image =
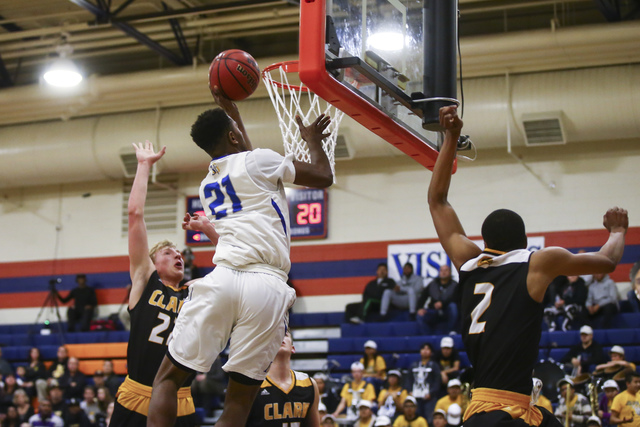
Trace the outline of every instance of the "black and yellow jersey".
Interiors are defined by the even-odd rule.
[[[505,253],[487,249],[477,257],[466,262],[460,269],[460,284],[462,292],[462,305],[463,339],[470,361],[474,368],[475,376],[474,387],[479,388],[489,388],[510,391],[527,395],[531,393],[532,385],[532,372],[538,356],[538,349],[541,333],[543,306],[530,297],[527,287],[527,278],[531,253],[527,250],[517,250]]]
[[[175,289],[162,283],[156,270],[151,275],[140,299],[134,308],[130,310],[131,324],[127,353],[128,374],[131,379],[146,386],[152,386],[154,379],[167,350],[167,342],[174,327],[175,321],[188,293],[188,288],[183,286],[179,289]]]
[[[251,427],[263,426],[274,427],[299,427],[307,425],[306,418],[315,397],[315,393],[312,381],[307,374],[291,370],[292,382],[289,390],[284,390],[268,376],[263,382],[251,409],[246,426]]]

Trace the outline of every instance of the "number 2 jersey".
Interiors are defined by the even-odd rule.
[[[460,270],[460,285],[462,292],[462,305],[463,339],[470,361],[474,368],[476,388],[489,388],[514,392],[529,395],[532,388],[532,372],[538,356],[538,349],[541,333],[543,306],[530,297],[527,287],[527,278],[531,253],[527,250],[517,250],[506,253],[485,249],[479,256],[464,263]]]
[[[162,283],[156,270],[150,277],[140,299],[134,308],[130,310],[131,320],[131,326],[127,354],[128,375],[133,380],[144,385],[151,387],[158,370],[167,350],[167,342],[175,324],[175,320],[188,294],[188,289],[185,285],[179,289],[175,289]]]
[[[295,180],[295,170],[291,155],[284,157],[274,151],[266,149],[256,149],[252,151],[236,153],[213,159],[210,164],[208,174],[201,183],[199,194],[204,209],[220,236],[213,260],[214,264],[241,270],[268,272],[279,276],[286,281],[290,266],[290,234],[288,206],[284,190],[284,182],[291,183]]]
[[[306,417],[315,397],[315,390],[311,380],[307,374],[291,370],[292,384],[288,390],[283,389],[268,376],[263,382],[251,409],[247,422],[246,427],[296,427],[307,426]]]

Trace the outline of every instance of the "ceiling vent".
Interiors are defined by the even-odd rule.
[[[342,134],[339,134],[336,139],[335,156],[335,160],[348,160],[353,158],[353,152],[347,143],[346,137]]]
[[[175,233],[177,227],[179,222],[179,210],[178,176],[174,175],[157,175],[155,182],[149,182],[146,200],[145,199],[144,217],[148,233]],[[126,236],[128,232],[128,201],[133,183],[133,179],[125,179],[123,183],[122,192],[121,229],[122,236]]]
[[[137,158],[135,152],[127,151],[121,151],[119,154],[121,162],[123,168],[124,176],[127,178],[131,178],[135,177],[136,172],[137,168]]]
[[[523,114],[522,118],[522,122],[525,133],[525,146],[563,145],[566,144],[566,139],[563,126],[561,112],[552,112],[548,113]]]

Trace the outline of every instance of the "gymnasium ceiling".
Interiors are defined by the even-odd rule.
[[[298,17],[299,5],[297,0],[6,0],[0,0],[0,88],[36,84],[45,64],[56,56],[56,48],[65,40],[74,48],[72,58],[79,63],[87,75],[108,76],[139,71],[175,68],[208,63],[218,52],[230,48],[238,48],[250,51],[257,57],[276,57],[297,54]],[[557,27],[561,28],[635,20],[640,16],[640,0],[460,0],[461,18],[461,37],[483,36]]]

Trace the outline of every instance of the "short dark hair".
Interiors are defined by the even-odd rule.
[[[631,383],[633,380],[633,378],[640,378],[640,373],[636,372],[637,371],[632,371],[625,376],[625,382],[627,383]]]
[[[378,264],[377,267],[377,268],[382,267],[384,267],[388,269],[387,263],[382,262]]]
[[[410,266],[412,269],[413,271],[414,267],[413,264],[410,262],[406,262],[403,267]]]
[[[75,278],[76,281],[81,278],[86,280],[86,274],[77,274]]]
[[[222,143],[225,137],[232,128],[232,121],[225,111],[220,108],[215,108],[204,112],[200,114],[194,123],[191,128],[191,136],[194,142],[209,155],[212,155]]]
[[[433,351],[433,347],[430,343],[426,342],[421,345],[420,350],[425,349],[423,348],[428,347],[431,351],[432,353]]]
[[[527,245],[527,239],[524,222],[519,214],[507,209],[500,209],[489,214],[483,223],[481,233],[488,249],[492,249],[507,252],[518,249],[526,249]]]

